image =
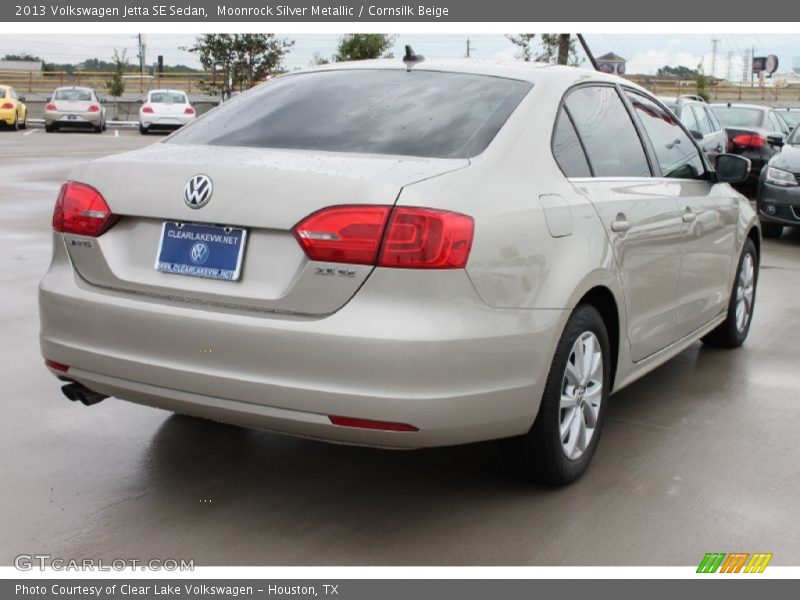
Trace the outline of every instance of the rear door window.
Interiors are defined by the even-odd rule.
[[[573,121],[575,128],[585,148],[595,177],[650,177],[651,173],[644,149],[635,127],[623,102],[615,88],[608,86],[583,86],[570,92],[564,103]]]
[[[468,158],[481,153],[495,137],[515,109],[532,87],[531,83],[514,79],[471,74],[399,69],[344,69],[284,76],[273,80],[224,104],[204,118],[199,126],[189,126],[171,137],[167,143],[317,150],[336,152],[400,155],[443,158]]]
[[[589,177],[592,173],[580,141],[566,109],[562,107],[557,120],[553,138],[553,153],[557,163],[566,177]]]
[[[634,110],[651,142],[663,176],[678,178],[700,178],[706,173],[702,157],[691,139],[681,127],[671,113],[663,109],[647,97],[635,92],[627,92],[628,96],[633,106]]]

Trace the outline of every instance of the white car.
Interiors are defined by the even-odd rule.
[[[139,111],[140,133],[145,134],[155,129],[176,129],[191,122],[196,119],[196,110],[192,107],[186,94],[178,90],[159,89],[150,91]]]

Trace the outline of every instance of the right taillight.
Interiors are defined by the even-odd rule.
[[[760,135],[754,134],[742,134],[735,136],[732,140],[733,143],[740,146],[758,148],[764,147],[766,144],[766,138]]]
[[[443,269],[465,268],[473,241],[474,223],[472,217],[449,211],[417,207],[366,206],[335,206],[318,211],[296,225],[292,231],[310,260],[354,264],[366,264],[394,268]]]
[[[52,220],[53,229],[58,232],[97,237],[114,225],[119,217],[113,214],[102,195],[97,190],[90,186],[76,182],[68,181],[62,185],[55,207]]]

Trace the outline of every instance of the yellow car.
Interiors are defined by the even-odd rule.
[[[0,123],[9,126],[12,130],[23,129],[27,128],[27,106],[23,103],[24,97],[18,96],[16,92],[12,87],[0,85]]]

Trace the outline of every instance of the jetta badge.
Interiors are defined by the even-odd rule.
[[[198,209],[206,205],[212,196],[213,190],[213,185],[211,179],[205,175],[199,174],[192,177],[187,183],[184,189],[184,199],[187,205],[193,209]]]

